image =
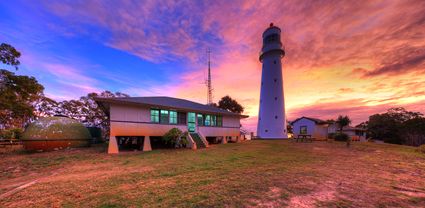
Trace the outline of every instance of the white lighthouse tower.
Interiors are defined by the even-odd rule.
[[[282,69],[282,64],[281,60],[285,54],[281,40],[281,30],[272,23],[264,32],[262,36],[263,40],[263,44],[259,59],[262,63],[262,77],[261,81],[260,104],[257,131],[257,136],[262,139],[285,139],[287,136],[284,96]]]

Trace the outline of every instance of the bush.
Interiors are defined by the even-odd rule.
[[[349,137],[347,134],[343,133],[337,133],[336,135],[335,133],[334,139],[337,141],[348,141]]]
[[[329,133],[328,135],[328,139],[335,139],[335,137],[336,133]]]
[[[180,148],[185,147],[188,143],[187,139],[187,135],[186,131],[184,134],[180,129],[176,128],[172,128],[174,129],[170,129],[162,138],[163,142],[168,145],[172,146],[176,148]]]
[[[419,152],[424,153],[425,155],[425,144],[421,145],[418,147]]]
[[[22,129],[18,128],[14,128],[12,129],[4,130],[0,131],[0,139],[3,140],[11,140],[20,139],[22,135],[23,132]]]

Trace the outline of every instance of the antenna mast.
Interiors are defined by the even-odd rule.
[[[207,51],[208,59],[208,77],[206,83],[208,89],[207,90],[207,104],[210,105],[213,103],[212,90],[213,92],[211,81],[211,71],[210,64],[211,66],[210,57],[211,51],[208,47]]]

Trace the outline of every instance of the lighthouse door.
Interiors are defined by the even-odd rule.
[[[192,112],[189,112],[188,115],[188,131],[191,132],[196,132],[196,114]]]

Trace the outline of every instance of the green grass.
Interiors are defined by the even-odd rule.
[[[28,166],[27,175],[36,172],[40,175],[53,170],[60,173],[0,201],[0,205],[18,207],[34,205],[44,206],[85,207],[232,207],[259,206],[290,206],[296,196],[311,199],[310,206],[327,207],[351,207],[374,206],[420,206],[425,204],[423,197],[409,197],[391,187],[398,186],[407,186],[412,189],[423,190],[425,183],[421,177],[421,173],[425,173],[425,158],[413,148],[395,145],[381,145],[369,143],[354,143],[350,149],[346,148],[344,143],[315,142],[310,144],[281,141],[250,141],[241,143],[217,145],[201,150],[167,150],[109,155],[92,148],[75,151],[22,155],[17,155],[16,164]],[[332,198],[321,197],[331,191]],[[9,178],[20,178],[12,174]],[[31,201],[27,196],[33,196]]]

